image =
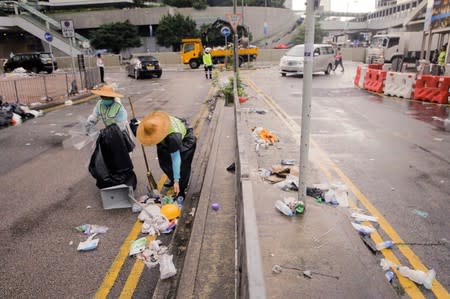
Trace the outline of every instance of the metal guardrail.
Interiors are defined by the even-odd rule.
[[[100,76],[98,68],[91,68],[76,74],[64,72],[59,72],[51,74],[40,74],[24,77],[16,76],[12,77],[6,76],[0,79],[0,94],[5,102],[18,103],[31,106],[49,103],[53,101],[58,101],[68,99],[74,92],[72,89],[72,81],[75,79],[79,90],[86,89],[91,89],[100,83]]]

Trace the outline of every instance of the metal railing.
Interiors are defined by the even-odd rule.
[[[100,76],[98,68],[89,68],[84,71],[75,73],[59,72],[51,74],[40,74],[32,76],[22,77],[8,77],[0,78],[0,94],[5,102],[18,103],[25,105],[37,106],[41,104],[45,104],[54,101],[58,101],[65,100],[76,94],[72,83],[75,79],[78,90],[91,89],[100,83]]]

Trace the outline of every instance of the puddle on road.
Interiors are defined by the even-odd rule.
[[[415,119],[425,122],[432,125],[435,129],[443,131],[450,132],[450,106],[446,105],[442,105],[426,102],[411,101],[402,99],[398,99],[386,98],[382,96],[372,95],[374,96],[367,97],[368,100],[374,102],[396,105],[402,109],[404,114],[409,116]]]

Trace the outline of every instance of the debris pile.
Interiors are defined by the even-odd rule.
[[[28,106],[17,104],[11,104],[7,102],[3,103],[1,95],[0,97],[0,128],[3,127],[18,125],[24,121],[33,118],[38,117],[43,115],[42,111],[31,110]]]

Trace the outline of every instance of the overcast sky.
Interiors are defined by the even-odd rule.
[[[346,12],[348,7],[348,12],[366,12],[373,11],[375,7],[375,0],[331,0],[331,11],[339,11]],[[307,0],[292,0],[294,5],[294,9],[303,9],[305,8],[304,4]]]

